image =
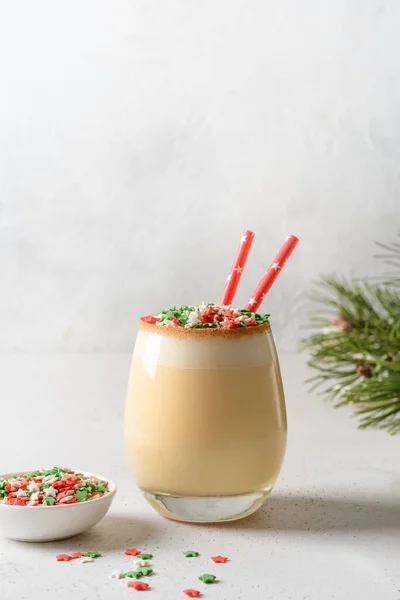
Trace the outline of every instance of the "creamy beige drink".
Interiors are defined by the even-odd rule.
[[[125,440],[128,456],[138,485],[159,512],[176,519],[200,521],[228,520],[249,514],[258,508],[270,492],[280,471],[286,445],[286,418],[283,392],[278,363],[269,323],[233,328],[209,328],[161,327],[141,321],[133,357],[127,396],[125,427]]]

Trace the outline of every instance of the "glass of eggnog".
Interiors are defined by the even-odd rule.
[[[137,484],[150,504],[161,514],[172,519],[189,522],[220,522],[242,518],[256,511],[269,495],[277,479],[285,452],[287,429],[284,396],[279,365],[268,316],[224,306],[204,304],[197,306],[186,306],[141,319],[133,356],[127,395],[125,422],[125,443],[128,456]]]

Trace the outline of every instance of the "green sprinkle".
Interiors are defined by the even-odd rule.
[[[106,493],[108,490],[104,482],[100,482],[96,487],[95,485],[95,489],[97,492],[101,492]]]
[[[2,479],[0,479],[0,490],[3,490],[6,484],[6,480]]]
[[[142,577],[142,573],[141,575],[138,571],[130,571],[125,573],[125,577],[134,578],[134,579],[138,579]]]
[[[196,551],[184,551],[183,553],[185,557],[198,557],[199,555],[200,554]]]
[[[150,560],[154,557],[152,556],[154,555],[150,554],[140,553],[142,554],[138,554],[137,557],[138,558],[145,560]]]
[[[84,556],[92,558],[102,557],[101,553],[94,551],[89,551],[84,554]]]
[[[8,492],[4,490],[0,490],[0,498],[3,498],[7,496],[8,494]]]
[[[32,472],[28,472],[23,475],[24,477],[25,478],[36,477],[40,475],[41,475],[38,471],[34,471]]]
[[[52,486],[49,485],[51,484],[44,483],[46,484],[42,484],[42,489],[46,489]]]
[[[56,499],[51,496],[46,496],[45,498],[44,496],[42,503],[48,505],[52,505],[56,504]]]
[[[136,570],[136,573],[140,576],[148,576],[152,574],[153,573],[153,569],[148,567],[141,567]]]
[[[87,497],[88,491],[85,489],[79,488],[81,489],[77,489],[75,493],[75,499],[76,497],[78,501],[81,502],[87,501],[88,498]]]
[[[216,578],[216,576],[211,574],[203,574],[198,577],[199,580],[206,584],[211,584],[215,582]]]

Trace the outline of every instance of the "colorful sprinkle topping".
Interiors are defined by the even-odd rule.
[[[102,556],[100,552],[94,551],[90,551],[83,554],[85,555],[83,556],[93,558],[97,558]]]
[[[108,482],[101,480],[94,475],[87,476],[62,467],[56,467],[48,470],[42,469],[6,479],[0,479],[0,503],[18,506],[51,506],[84,502],[98,498],[109,492]]]
[[[211,557],[211,558],[214,562],[215,563],[226,563],[228,560],[228,558],[220,555],[216,556]]]
[[[255,313],[245,309],[237,309],[230,306],[222,306],[215,304],[208,304],[204,303],[197,306],[187,305],[183,305],[179,308],[175,307],[161,311],[159,314],[147,316],[140,318],[145,322],[167,327],[202,328],[222,328],[227,329],[259,325],[267,322],[269,318],[269,314],[263,314]]]
[[[128,587],[130,587],[136,590],[137,591],[144,591],[148,589],[150,585],[144,582],[134,581],[128,583]]]
[[[146,560],[150,560],[154,557],[153,556],[152,554],[140,553],[136,556],[140,559]]]
[[[200,595],[200,591],[193,589],[187,589],[183,590],[183,593],[190,597],[197,597]]]
[[[183,553],[185,557],[189,558],[190,557],[198,557],[199,555],[200,554],[196,551],[184,551]]]
[[[138,573],[135,569],[135,571],[129,571],[125,573],[125,577],[136,579],[138,579],[142,577],[142,574]]]
[[[216,580],[216,576],[211,574],[203,574],[198,577],[199,580],[206,584],[211,584],[215,582]]]
[[[126,554],[124,555],[137,556],[141,554],[141,551],[135,548],[127,548],[124,553]]]

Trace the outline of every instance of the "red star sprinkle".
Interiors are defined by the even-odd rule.
[[[60,562],[63,561],[70,561],[72,557],[66,554],[61,554],[56,556],[56,560]]]
[[[153,316],[149,315],[151,316],[145,316],[141,317],[141,320],[148,323],[153,324],[154,324],[161,320],[157,317]]]
[[[182,591],[188,596],[193,597],[197,597],[200,595],[200,591],[193,589],[186,589]]]
[[[134,556],[136,556],[141,553],[141,551],[135,548],[127,548],[125,551],[125,555]]]
[[[217,563],[226,563],[228,560],[228,558],[223,556],[218,555],[218,556],[211,557],[214,562]]]
[[[148,583],[137,581],[133,581],[128,584],[128,587],[133,588],[137,591],[143,591],[148,589],[149,585]]]
[[[71,554],[71,558],[76,559],[77,559],[84,556],[84,553],[80,552],[76,552]]]

